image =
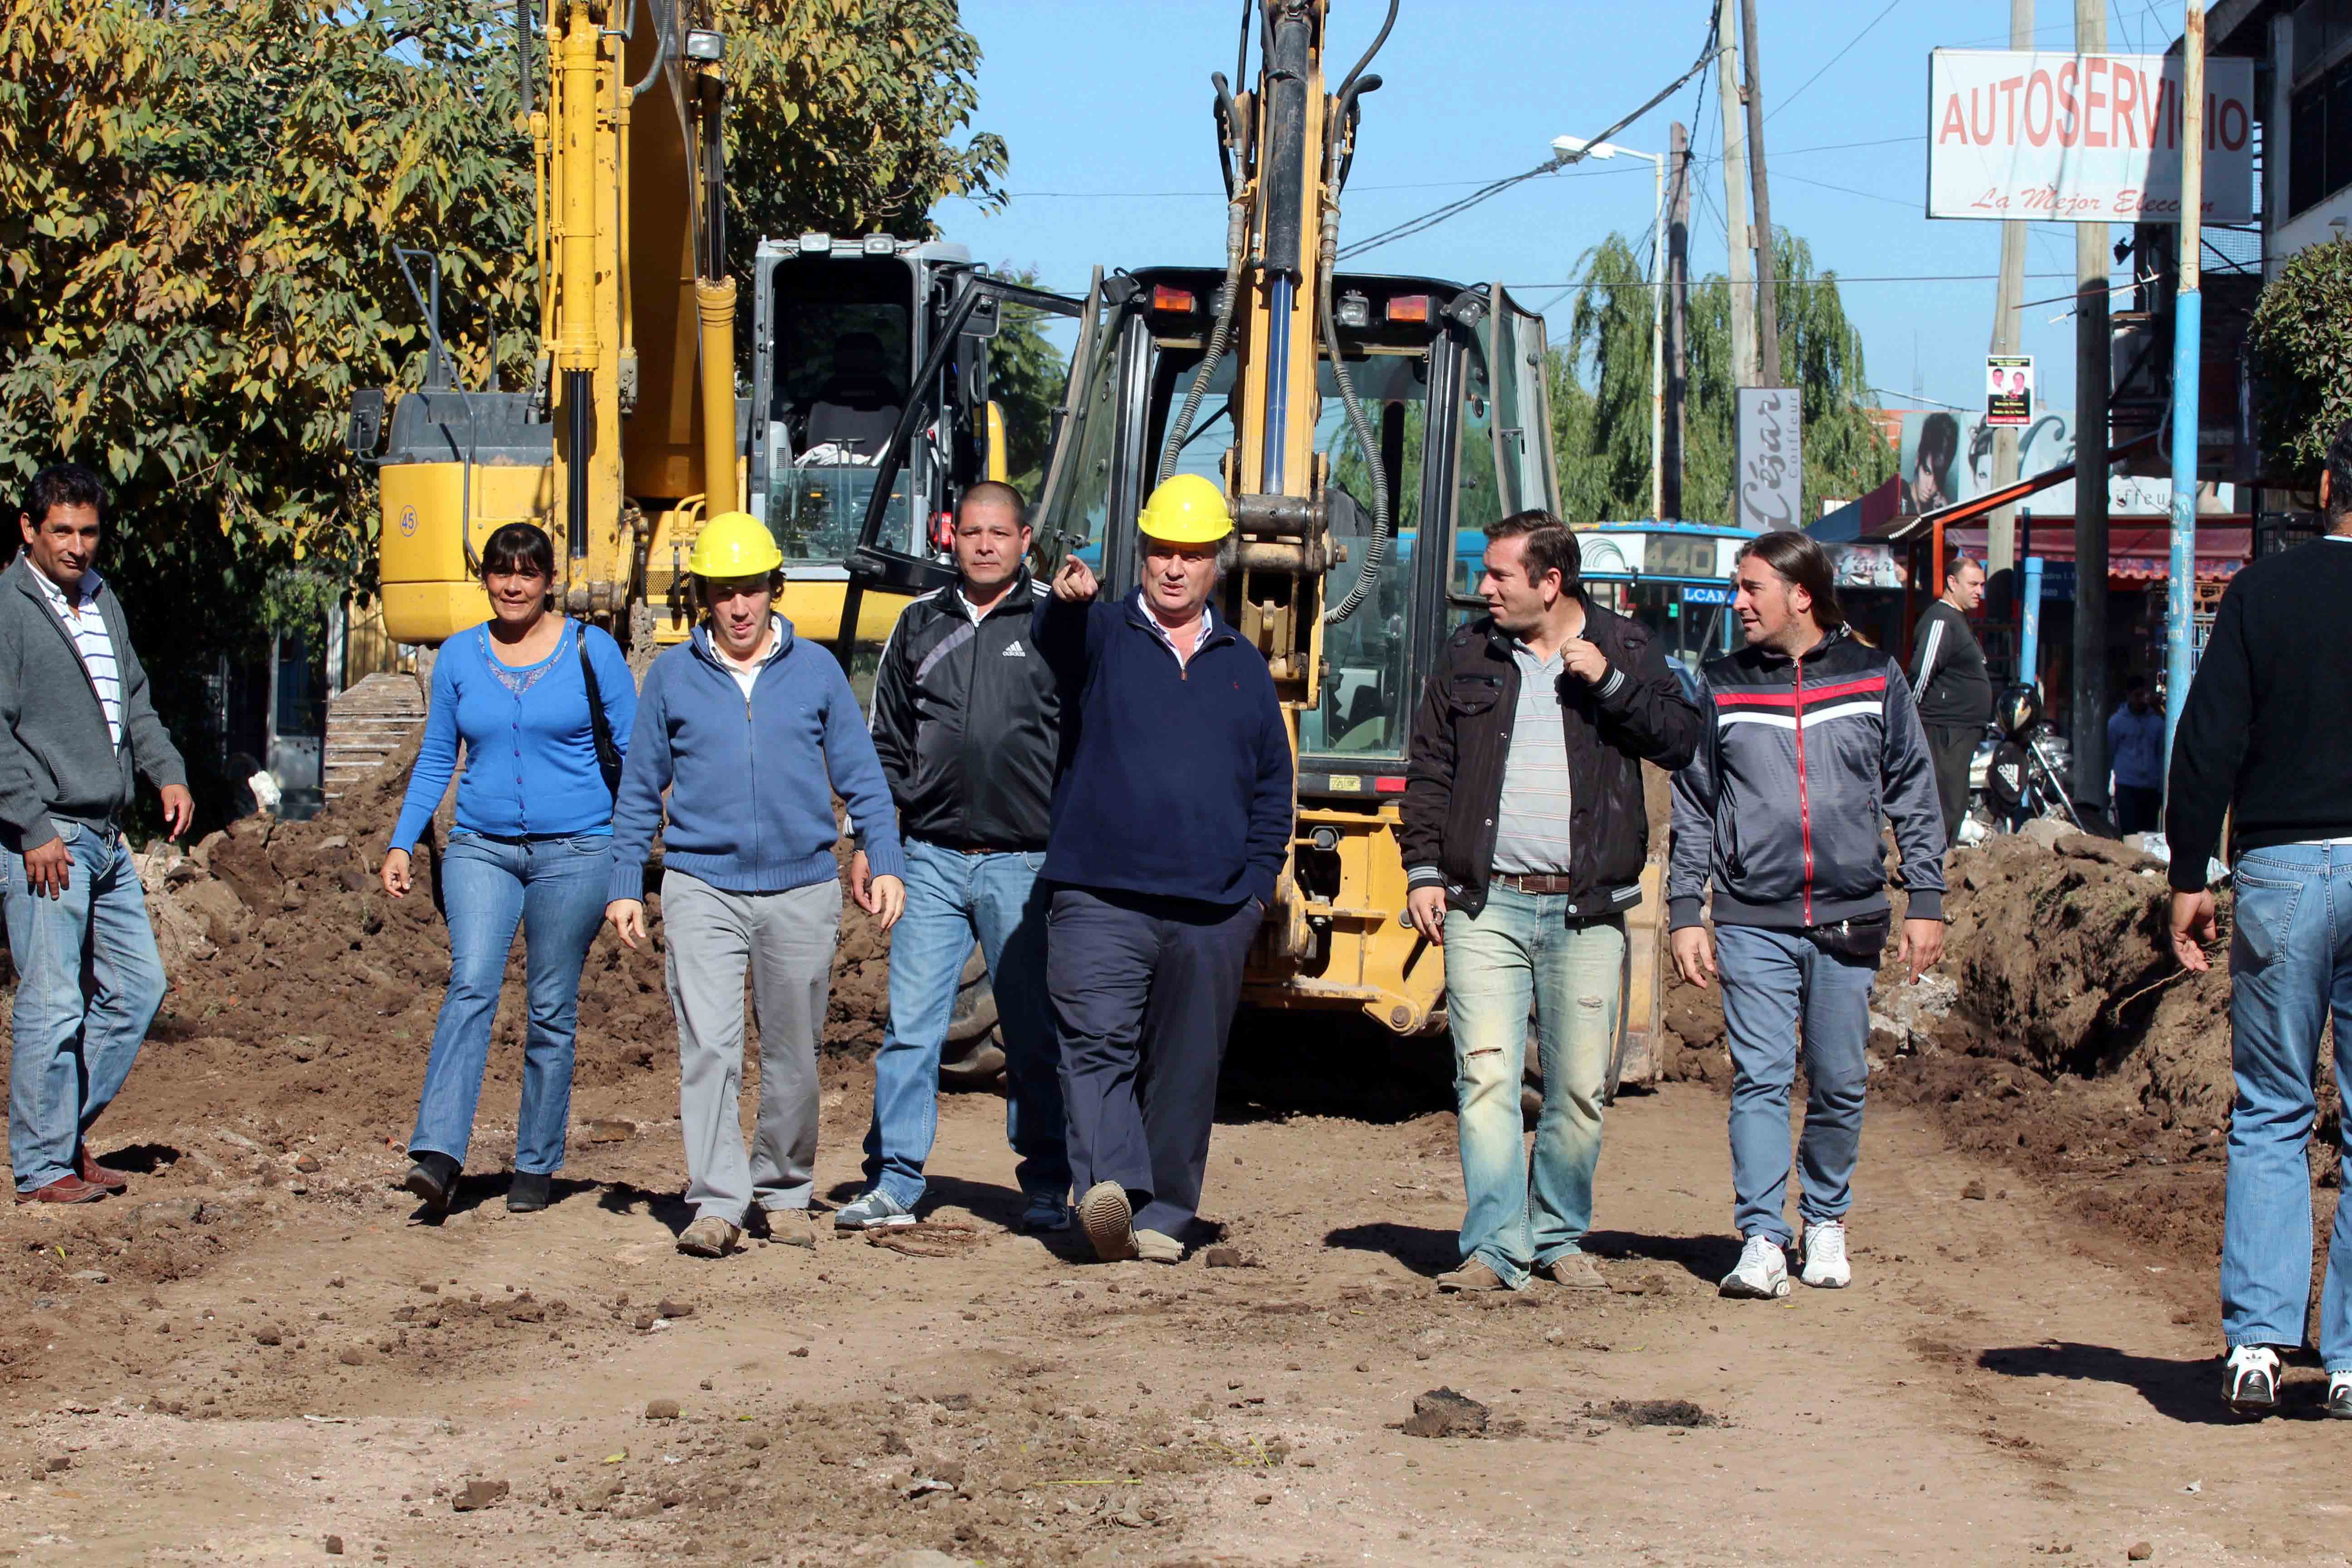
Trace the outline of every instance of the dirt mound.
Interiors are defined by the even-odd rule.
[[[215,1091],[253,1104],[317,1107],[315,1113],[403,1121],[410,1110],[448,974],[448,942],[438,905],[440,850],[447,833],[447,806],[415,855],[416,885],[404,900],[387,898],[373,875],[398,813],[416,746],[415,739],[314,820],[296,823],[257,815],[213,836],[186,858],[150,857],[149,896],[174,985],[157,1035],[170,1045],[142,1057],[141,1074],[189,1075],[193,1112]],[[657,893],[649,901],[653,948],[631,953],[607,931],[599,933],[583,975],[575,1083],[589,1088],[671,1068],[673,1026],[664,986]],[[830,1051],[869,1048],[879,1041],[887,1010],[887,939],[854,904],[845,904],[824,1042]],[[508,1082],[519,1074],[526,1007],[521,942],[517,940],[493,1033],[492,1082]]]

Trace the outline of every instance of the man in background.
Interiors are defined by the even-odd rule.
[[[1948,848],[1957,846],[1958,830],[1968,809],[1971,763],[1991,717],[1992,696],[1984,653],[1968,620],[1984,602],[1986,574],[1981,564],[1956,552],[1947,563],[1944,590],[1917,623],[1910,684],[1930,751]]]
[[[2147,679],[2134,676],[2127,684],[2126,702],[2110,716],[2106,730],[2115,785],[2114,803],[2116,827],[2123,835],[2153,831],[2160,826],[2163,802],[2164,716],[2154,708]]]

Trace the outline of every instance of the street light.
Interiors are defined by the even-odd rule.
[[[1651,287],[1653,299],[1651,511],[1654,519],[1662,521],[1663,503],[1664,346],[1664,267],[1665,263],[1664,154],[1654,154],[1604,142],[1594,142],[1567,134],[1552,141],[1554,155],[1562,164],[1588,158],[1604,160],[1622,154],[1653,163],[1655,197]]]

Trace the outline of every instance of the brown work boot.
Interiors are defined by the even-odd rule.
[[[68,1173],[40,1188],[16,1193],[16,1202],[19,1205],[37,1203],[59,1204],[80,1204],[100,1200],[109,1194],[105,1187],[83,1180],[78,1175]]]
[[[1535,1272],[1559,1286],[1572,1290],[1606,1292],[1610,1288],[1606,1279],[1590,1257],[1579,1251],[1562,1254],[1548,1262],[1536,1264]]]
[[[1474,1257],[1455,1270],[1437,1276],[1437,1289],[1444,1293],[1475,1293],[1507,1290],[1511,1287],[1483,1259]]]
[[[129,1185],[128,1178],[123,1173],[100,1164],[85,1145],[77,1147],[75,1158],[75,1173],[86,1183],[99,1186],[110,1193],[122,1193]]]

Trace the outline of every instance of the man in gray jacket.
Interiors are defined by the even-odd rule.
[[[106,495],[89,469],[65,464],[36,476],[19,518],[24,551],[0,578],[0,894],[17,974],[9,1090],[10,1155],[18,1202],[84,1203],[123,1190],[128,1182],[89,1154],[86,1135],[124,1082],[165,993],[165,977],[121,820],[132,801],[134,771],[158,788],[171,837],[185,830],[194,813],[182,761],[153,709],[120,604],[94,569]]]
[[[1858,1155],[1866,1083],[1869,997],[1892,920],[1880,836],[1882,816],[1892,820],[1907,897],[1899,955],[1914,980],[1941,956],[1944,834],[1930,752],[1900,667],[1846,631],[1825,552],[1806,535],[1782,531],[1750,540],[1738,553],[1735,604],[1748,646],[1703,666],[1703,738],[1694,761],[1675,776],[1668,896],[1674,959],[1684,980],[1704,988],[1719,971],[1734,1077],[1729,1131],[1741,1260],[1720,1285],[1726,1298],[1775,1299],[1789,1294],[1785,1205],[1790,1161],[1789,1106],[1801,1037],[1810,1090],[1801,1148],[1803,1281],[1835,1289],[1851,1283],[1844,1226]],[[1700,910],[1711,882],[1715,936],[1711,944]]]

